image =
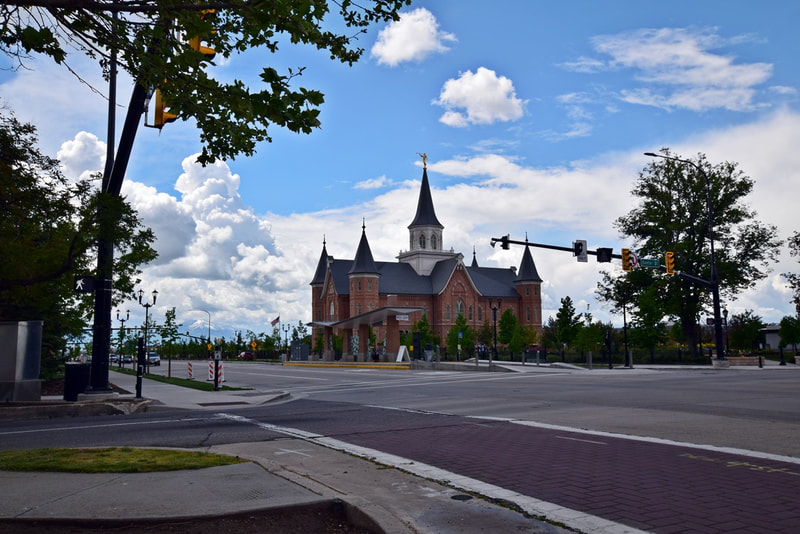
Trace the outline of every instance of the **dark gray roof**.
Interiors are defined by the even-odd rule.
[[[519,298],[519,293],[516,291],[514,282],[515,274],[513,270],[509,268],[475,267],[469,266],[466,270],[481,295],[487,297],[512,298]]]
[[[542,280],[538,273],[528,246],[526,245],[523,256],[518,275],[515,280],[515,282],[542,282]]]
[[[378,273],[365,232],[365,229],[362,225],[362,234],[355,258],[352,263],[351,268],[348,272],[348,274],[373,274]]]
[[[455,269],[458,259],[452,258],[437,263],[429,276],[419,275],[410,264],[394,262],[374,262],[377,272],[380,276],[379,293],[387,294],[437,295],[445,288]],[[515,288],[515,279],[516,275],[511,268],[475,267],[464,267],[480,294],[487,297],[518,299],[519,295]],[[336,292],[340,295],[349,295],[349,272],[353,264],[352,260],[333,259],[330,264],[331,274]]]
[[[327,268],[328,256],[326,249],[325,241],[323,241],[323,247],[319,261],[314,275],[310,284],[312,285],[323,284]]]
[[[416,214],[414,219],[408,228],[419,226],[436,226],[440,228],[444,228],[437,218],[435,213],[426,169],[424,169]]]

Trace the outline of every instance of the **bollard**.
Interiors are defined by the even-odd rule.
[[[187,369],[188,379],[193,380],[193,373],[192,364],[189,360],[189,362],[187,362]]]

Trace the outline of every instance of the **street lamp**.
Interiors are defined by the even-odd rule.
[[[211,336],[210,338],[211,330],[211,316],[210,312],[206,310],[199,309],[196,311],[201,311],[207,313],[208,315],[208,334],[207,343],[210,344],[211,342]]]
[[[494,337],[494,345],[493,350],[495,359],[499,358],[498,357],[497,352],[497,311],[501,305],[501,300],[499,297],[497,300],[496,306],[492,306],[493,299],[489,297],[489,307],[493,313]],[[492,356],[490,352],[489,365],[491,369],[492,363]]]
[[[725,307],[722,311],[724,321],[725,333],[725,350],[726,356],[729,352],[729,348],[728,325],[728,311]]]
[[[146,317],[144,329],[144,340],[145,360],[149,365],[149,358],[147,357],[148,347],[148,339],[149,317],[149,309],[156,304],[158,294],[158,290],[153,290],[152,295],[152,303],[147,302],[143,302],[144,292],[141,288],[138,292],[138,303],[146,309]]]
[[[650,152],[646,152],[644,155],[678,162],[690,165],[702,175],[705,181],[706,189],[706,196],[708,227],[710,245],[711,265],[711,272],[710,287],[712,291],[716,352],[718,361],[725,361],[726,359],[723,343],[723,333],[720,306],[719,281],[716,263],[714,237],[714,223],[713,212],[711,204],[711,189],[709,177],[701,167],[692,161],[656,153]]]
[[[121,322],[120,331],[121,332],[120,339],[121,344],[124,339],[125,334],[124,327],[125,322],[130,319],[130,311],[128,310],[126,311],[126,315],[124,319],[120,317],[120,312],[121,311],[117,310],[116,315],[117,320]],[[120,350],[121,347],[118,347],[117,350],[118,354],[117,355],[118,367],[122,367],[122,354]]]
[[[290,360],[289,356],[288,337],[289,325],[287,324],[282,324],[281,326],[284,332],[285,336],[286,361]]]

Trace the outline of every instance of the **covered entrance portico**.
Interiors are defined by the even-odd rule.
[[[379,361],[390,362],[396,359],[400,345],[400,331],[397,316],[406,316],[416,312],[424,311],[423,307],[399,307],[393,306],[376,309],[341,321],[324,322],[320,321],[309,323],[312,327],[323,328],[323,360],[332,362],[335,358],[333,343],[334,330],[339,330],[343,336],[343,350],[342,358],[346,361],[366,361],[372,358],[369,343],[369,327],[380,327],[385,337],[379,335],[376,340],[377,346],[384,346],[385,339],[385,350],[380,351]]]

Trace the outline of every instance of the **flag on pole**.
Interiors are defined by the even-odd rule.
[[[274,326],[280,322],[280,316],[279,316],[272,320],[270,324],[274,327]]]

